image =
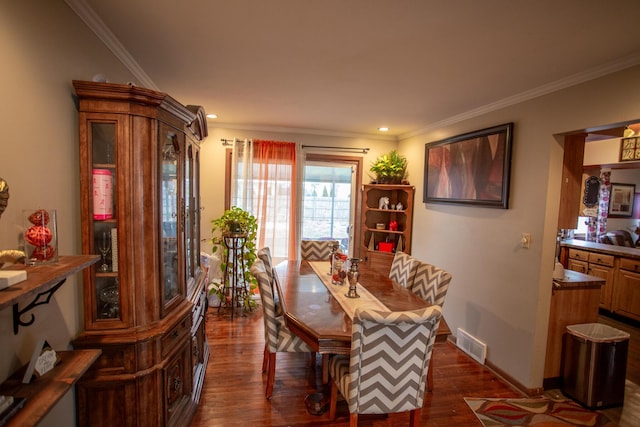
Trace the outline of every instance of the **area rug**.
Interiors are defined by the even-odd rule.
[[[485,427],[510,426],[534,426],[538,427],[571,426],[613,427],[617,425],[604,414],[586,409],[571,400],[556,400],[544,398],[503,399],[497,398],[465,398],[466,402],[480,421]]]

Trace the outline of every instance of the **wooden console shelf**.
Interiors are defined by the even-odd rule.
[[[80,255],[76,256],[60,256],[58,262],[30,267],[25,267],[27,272],[27,280],[4,289],[0,291],[0,310],[1,310],[23,299],[45,292],[62,281],[67,277],[93,264],[99,260],[99,255]]]
[[[54,369],[41,377],[35,379],[29,384],[23,384],[22,380],[26,367],[21,368],[8,379],[0,385],[0,394],[26,398],[25,406],[10,419],[6,425],[8,427],[17,426],[24,427],[37,425],[40,421],[77,381],[98,358],[102,350],[86,350],[64,351],[57,352],[61,361]]]
[[[13,304],[14,334],[17,334],[19,326],[29,326],[34,320],[33,313],[30,320],[24,322],[20,319],[22,315],[39,305],[48,303],[53,294],[65,281],[67,277],[90,266],[99,260],[99,255],[78,255],[76,256],[60,256],[58,262],[29,267],[21,267],[27,271],[27,279],[21,282],[0,291],[0,310]],[[20,310],[17,303],[27,298],[34,298],[25,308]]]

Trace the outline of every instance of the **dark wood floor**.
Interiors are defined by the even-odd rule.
[[[261,373],[262,353],[264,343],[262,314],[259,310],[246,317],[237,317],[231,322],[229,315],[218,315],[215,309],[210,309],[207,315],[207,331],[211,353],[200,405],[191,425],[197,427],[226,426],[344,426],[348,425],[348,410],[343,401],[338,406],[338,419],[332,422],[328,418],[328,413],[318,416],[310,415],[305,408],[304,399],[307,394],[328,391],[321,385],[319,364],[314,368],[308,366],[308,359],[302,354],[277,354],[276,380],[273,397],[269,402],[264,397],[266,377]],[[450,343],[437,343],[433,354],[435,391],[427,394],[422,415],[422,426],[481,426],[464,401],[463,397],[523,397],[522,393],[503,381],[486,368],[472,360]],[[607,415],[622,426],[636,426],[640,416],[640,388],[627,380],[627,394],[624,407],[606,410]],[[359,426],[399,426],[408,425],[408,416],[404,414],[394,414],[387,417],[361,417]],[[638,356],[638,342],[631,338],[636,360]],[[636,340],[640,340],[640,335],[634,330]]]

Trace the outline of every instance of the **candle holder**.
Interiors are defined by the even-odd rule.
[[[344,269],[344,265],[347,259],[346,255],[338,252],[336,252],[333,257],[332,268],[332,284],[337,285],[344,285],[344,279],[346,276],[346,272]]]
[[[349,270],[347,274],[347,279],[349,283],[349,291],[344,295],[350,298],[357,298],[361,297],[357,294],[357,290],[356,286],[358,282],[359,273],[358,268],[358,263],[362,260],[359,258],[350,258],[349,260],[350,266]]]
[[[330,277],[333,273],[333,264],[335,255],[338,250],[339,246],[338,242],[330,245],[330,251],[331,249],[330,258],[330,268],[328,273],[327,273]]]

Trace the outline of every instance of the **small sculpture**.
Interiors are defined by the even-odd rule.
[[[379,200],[379,209],[388,210],[389,208],[389,204],[390,200],[389,197],[381,197]]]
[[[8,204],[9,194],[9,188],[7,182],[2,178],[0,178],[0,217],[1,217]]]
[[[395,207],[396,210],[402,210],[403,208],[403,204],[400,202],[398,202]]]

